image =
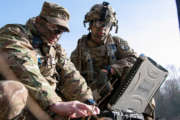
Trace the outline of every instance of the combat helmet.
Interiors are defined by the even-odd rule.
[[[112,23],[112,27],[116,27],[116,34],[118,30],[118,21],[116,17],[116,13],[111,6],[110,7],[108,2],[104,2],[101,4],[95,4],[85,16],[84,22],[84,26],[87,24],[85,23],[90,23],[95,20],[105,21],[106,22],[110,22]]]

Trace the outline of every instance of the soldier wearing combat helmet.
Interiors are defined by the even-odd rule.
[[[116,28],[116,34],[118,31],[118,20],[116,18],[116,14],[114,10],[113,10],[111,6],[109,6],[109,3],[105,2],[102,4],[98,4],[94,5],[91,9],[85,16],[84,25],[87,23],[89,23],[89,30],[91,30],[91,34],[93,34],[92,36],[97,43],[99,41],[98,38],[103,41],[104,41],[105,37],[107,37],[108,34],[111,29],[115,26]],[[109,29],[105,29],[104,32],[101,30],[95,29],[97,30],[92,30],[95,28],[92,26],[96,26],[98,28],[103,28],[101,27],[107,28]],[[100,32],[95,32],[98,31]]]
[[[123,81],[126,75],[132,67],[135,62],[137,58],[137,56],[133,49],[132,50],[128,44],[128,42],[117,36],[113,36],[110,32],[114,26],[116,28],[116,32],[118,32],[118,20],[117,20],[115,11],[112,8],[107,2],[103,2],[102,4],[95,4],[85,16],[84,23],[85,26],[88,22],[89,24],[89,29],[88,27],[89,32],[87,35],[83,35],[78,41],[78,44],[76,48],[72,53],[71,56],[71,60],[75,65],[76,67],[85,78],[88,84],[91,88],[93,90],[93,94],[95,99],[97,103],[101,102],[102,99],[113,90],[113,84],[112,86],[113,81],[117,79]],[[152,105],[150,112],[147,113],[153,118],[153,116],[154,106]]]
[[[94,114],[95,115],[99,113],[99,109],[96,107],[82,103],[83,102],[90,104],[93,104],[93,98],[92,93],[90,89],[87,85],[84,79],[80,74],[75,68],[75,67],[71,62],[66,56],[64,49],[57,43],[59,39],[63,32],[68,32],[69,28],[68,23],[70,16],[67,10],[61,6],[54,3],[44,2],[41,13],[36,17],[29,19],[25,25],[17,24],[10,24],[6,25],[0,29],[0,45],[1,53],[6,61],[19,82],[10,82],[7,80],[0,80],[0,104],[7,103],[7,106],[2,106],[0,109],[0,119],[30,120],[41,119],[45,120],[48,118],[40,118],[44,116],[42,114],[38,116],[41,109],[41,113],[45,114],[50,118],[56,117],[60,118],[65,117],[75,118],[82,117]],[[27,96],[29,96],[28,100],[35,101],[33,105],[28,106],[24,108],[25,104],[26,104]],[[37,106],[39,106],[38,113],[35,113],[32,109],[36,110]],[[12,86],[12,90],[8,90],[6,86]],[[68,102],[62,102],[64,101],[70,101]],[[20,93],[17,91],[21,91]]]

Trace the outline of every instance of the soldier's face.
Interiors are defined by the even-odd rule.
[[[96,42],[103,42],[109,33],[110,29],[112,24],[111,23],[107,23],[103,21],[93,21],[93,23],[91,25],[90,30],[91,28],[91,33],[94,40],[95,38]]]
[[[41,37],[45,43],[52,45],[57,43],[61,35],[64,31],[60,26],[50,23],[44,19],[41,19],[37,22],[40,24],[37,24],[38,31],[40,32]]]
[[[59,39],[61,35],[64,31],[61,29],[60,28],[60,27],[54,24],[49,23],[45,24],[47,25],[47,28],[49,32],[46,36],[47,39],[50,44],[52,44],[57,43],[57,42]]]

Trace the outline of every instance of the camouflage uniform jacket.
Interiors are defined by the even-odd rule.
[[[97,80],[98,73],[99,74],[100,69],[107,69],[109,65],[110,66],[116,71],[117,75],[121,77],[124,71],[124,68],[128,67],[129,68],[132,66],[136,59],[136,54],[129,46],[127,42],[120,38],[116,36],[111,36],[110,33],[103,45],[98,45],[90,38],[90,34],[88,35],[84,35],[83,37],[78,40],[78,44],[76,49],[72,52],[71,57],[72,62],[74,63],[77,68],[86,79],[89,87],[90,86],[94,91],[93,85],[90,84]]]
[[[135,62],[137,58],[137,54],[135,53],[133,49],[130,48],[127,42],[119,37],[110,35],[108,37],[104,43],[104,45],[97,45],[91,38],[89,33],[88,35],[84,35],[78,40],[78,44],[76,48],[72,53],[71,56],[71,60],[74,64],[76,67],[85,78],[88,84],[88,86],[90,86],[93,91],[95,101],[96,100],[100,100],[101,98],[97,92],[100,88],[96,88],[96,83],[99,73],[100,69],[107,69],[107,66],[110,66],[115,70],[116,74],[120,80],[123,80],[126,74],[130,69]],[[149,103],[145,112],[146,113],[153,116],[155,107],[154,99],[151,99],[153,100]]]
[[[41,44],[42,42],[34,25],[34,19],[30,19],[25,26],[18,24],[9,24],[0,29],[0,49],[4,52],[10,67],[18,78],[20,82],[21,82],[27,87],[30,94],[39,104],[45,110],[51,105],[58,101],[62,101],[64,99],[57,94],[55,90],[59,89],[65,100],[77,100],[84,101],[88,99],[92,99],[92,91],[88,88],[86,83],[84,79],[76,69],[72,62],[67,58],[64,50],[59,44],[49,47],[43,44]],[[59,77],[61,79],[55,79]]]

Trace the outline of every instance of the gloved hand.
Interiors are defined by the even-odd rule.
[[[97,89],[98,87],[98,91],[102,97],[103,96],[104,96],[113,90],[112,86],[109,80],[108,79],[108,72],[104,69],[102,69],[99,73],[98,80],[96,84]]]
[[[109,65],[104,68],[106,69],[102,69],[102,71],[107,72],[108,72],[109,75],[114,75],[116,73],[114,69]]]

